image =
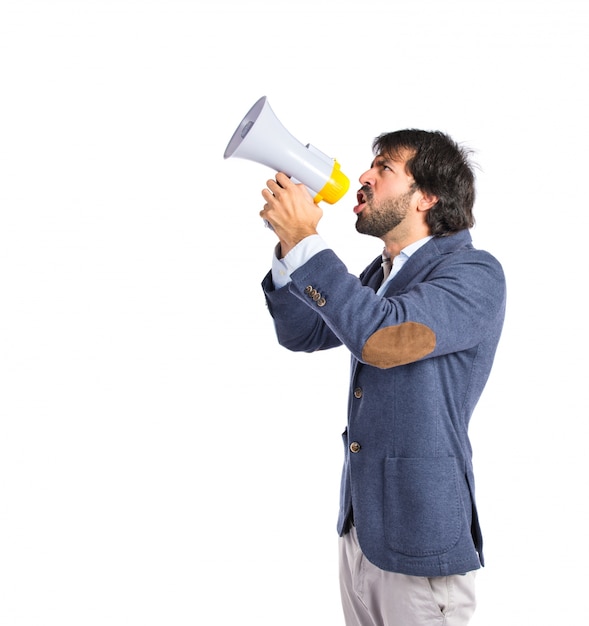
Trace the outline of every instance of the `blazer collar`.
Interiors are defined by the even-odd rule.
[[[434,237],[431,239],[408,258],[401,270],[390,280],[385,293],[392,287],[397,292],[404,289],[414,278],[419,271],[429,265],[441,256],[451,253],[463,248],[472,247],[472,238],[469,230],[463,230],[453,234],[442,237]]]

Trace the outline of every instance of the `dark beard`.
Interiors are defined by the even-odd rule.
[[[390,198],[378,204],[372,204],[373,195],[371,188],[362,188],[367,198],[367,206],[364,211],[358,214],[356,224],[356,229],[359,233],[373,236],[381,238],[401,223],[406,216],[410,205],[410,200],[414,192],[413,190],[395,198]]]

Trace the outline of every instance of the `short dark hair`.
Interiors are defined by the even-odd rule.
[[[428,211],[426,219],[432,235],[442,236],[473,227],[475,223],[473,212],[475,197],[475,176],[470,160],[471,151],[461,146],[442,131],[427,131],[415,129],[406,129],[382,134],[374,139],[372,148],[375,155],[381,154],[393,159],[404,156],[407,150],[410,155],[406,165],[415,182],[415,188],[438,197],[438,202]]]

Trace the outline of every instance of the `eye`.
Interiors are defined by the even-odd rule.
[[[373,161],[372,167],[376,167],[382,170],[390,170],[390,168],[384,160],[378,160],[374,162]]]

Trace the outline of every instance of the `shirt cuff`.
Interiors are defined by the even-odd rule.
[[[327,245],[319,235],[311,235],[305,238],[289,251],[287,255],[281,259],[277,257],[280,249],[279,243],[276,247],[272,259],[272,278],[275,289],[279,289],[284,286],[289,282],[291,273],[306,263],[313,256],[322,250],[327,249]]]

